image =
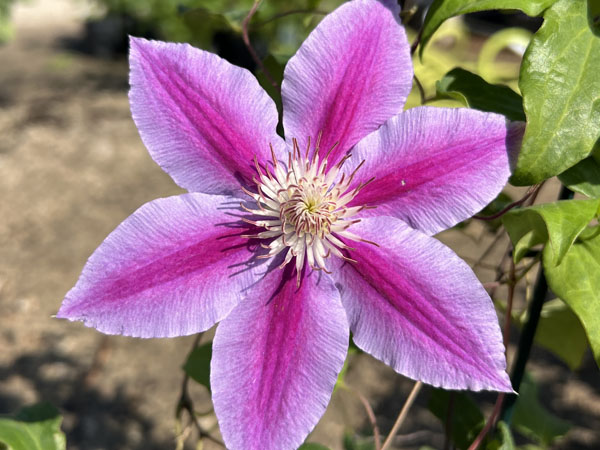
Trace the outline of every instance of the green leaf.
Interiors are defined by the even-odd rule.
[[[564,435],[570,428],[570,424],[547,411],[538,399],[538,391],[537,386],[529,374],[526,374],[521,384],[519,395],[515,405],[513,420],[514,428],[525,436],[545,446],[549,445],[559,437]]]
[[[551,6],[556,0],[435,0],[429,9],[423,25],[422,33],[420,54],[422,55],[423,49],[434,33],[444,21],[452,17],[468,13],[489,10],[509,10],[513,9],[520,10],[530,16],[538,16],[547,8]]]
[[[297,449],[300,450],[330,450],[329,448],[323,445],[316,443],[304,443]]]
[[[283,110],[281,93],[279,89],[273,85],[269,79],[261,69],[257,69],[255,74],[258,81],[261,86],[273,100],[275,103],[278,111],[279,119],[278,132],[283,136],[282,119]],[[285,64],[285,62],[280,62],[274,55],[270,54],[262,61],[264,66],[278,86],[281,86]]]
[[[525,54],[521,68],[519,84],[523,99],[527,122],[521,151],[511,183],[518,185],[531,185],[558,174],[590,155],[600,136],[600,58],[600,37],[593,34],[588,25],[586,2],[582,0],[558,0],[544,15],[544,23],[535,35]]]
[[[502,218],[503,223],[507,230],[515,249],[514,254],[514,259],[517,263],[525,254],[527,250],[536,245],[549,241],[548,251],[551,256],[549,263],[554,266],[560,264],[563,258],[577,237],[587,226],[592,219],[597,216],[600,205],[600,199],[585,199],[583,200],[567,200],[533,206],[526,208],[515,209],[505,214]]]
[[[581,322],[586,333],[597,363],[600,367],[600,226],[590,227],[582,235],[585,239],[581,238],[577,240],[566,255],[561,265],[556,267],[549,263],[552,257],[549,251],[544,250],[544,271],[549,285],[554,293],[570,306]]]
[[[600,34],[600,3],[596,0],[587,0],[588,4],[588,20],[590,28],[596,35]]]
[[[350,361],[354,354],[358,353],[356,345],[353,345],[353,340],[350,340],[350,344],[346,358],[343,365],[342,369],[338,375],[334,388],[334,392],[341,388],[347,387],[345,384],[345,378],[347,371],[349,367]]]
[[[66,439],[64,434],[60,429],[62,418],[56,408],[48,403],[42,403],[24,409],[19,412],[14,419],[8,418],[0,418],[0,444],[4,444],[11,450],[66,450]]]
[[[363,440],[353,434],[349,432],[345,432],[343,439],[343,446],[344,450],[374,450],[375,448],[373,441],[371,439],[367,441],[363,439]]]
[[[483,427],[485,423],[485,419],[476,403],[465,393],[453,391],[448,391],[440,389],[433,389],[430,396],[428,406],[429,410],[443,423],[447,420],[448,414],[448,407],[450,400],[450,395],[452,392],[453,398],[452,431],[452,440],[458,449],[467,449]]]
[[[204,386],[210,391],[210,363],[212,355],[212,342],[209,342],[197,347],[189,354],[188,358],[183,367],[183,370],[196,382]]]
[[[505,422],[501,421],[496,425],[500,432],[501,444],[497,448],[497,450],[515,450],[515,445],[511,430]]]
[[[584,356],[589,346],[585,332],[580,321],[570,308],[561,299],[554,299],[545,303],[541,312],[540,320],[536,331],[535,338],[536,343],[549,350],[557,356],[569,366],[572,371],[580,367]]]
[[[507,86],[501,85],[494,85],[487,83],[484,79],[479,76],[461,68],[454,68],[444,76],[444,78],[436,83],[436,87],[437,95],[442,98],[451,98],[460,101],[466,106],[483,111],[499,113],[504,115],[511,120],[520,121],[525,121],[521,96]]]
[[[561,182],[570,189],[592,198],[600,198],[600,151],[597,151],[589,157],[581,161],[569,169],[558,176]]]

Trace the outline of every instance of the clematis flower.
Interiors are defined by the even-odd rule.
[[[423,107],[402,111],[413,77],[407,37],[398,20],[399,9],[392,1],[352,0],[325,17],[286,66],[282,86],[284,139],[276,134],[277,112],[274,104],[249,71],[233,66],[216,55],[185,45],[131,38],[130,102],[133,118],[152,157],[188,194],[155,200],[141,207],[114,230],[90,257],[77,284],[66,296],[57,317],[78,320],[105,333],[151,338],[179,336],[202,332],[219,322],[213,345],[211,383],[214,407],[226,445],[233,449],[285,449],[299,446],[324,413],[347,353],[350,329],[356,345],[407,377],[450,389],[512,391],[505,369],[504,349],[493,303],[466,262],[432,236],[471,216],[497,196],[509,177],[509,154],[521,135],[501,116],[472,110]]]

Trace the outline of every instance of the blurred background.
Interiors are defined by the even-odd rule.
[[[75,282],[87,258],[113,228],[146,201],[182,192],[149,157],[131,120],[128,103],[127,34],[191,43],[254,71],[265,88],[274,93],[266,78],[257,68],[241,38],[242,22],[253,2],[247,0],[0,0],[0,414],[9,414],[26,405],[45,400],[60,408],[69,449],[176,449],[175,411],[183,377],[182,368],[193,338],[149,340],[105,336],[80,324],[52,319],[66,293]],[[415,69],[428,100],[436,96],[435,82],[459,65],[483,76],[489,82],[507,84],[516,90],[521,54],[540,21],[517,14],[485,13],[447,22],[438,32],[421,60],[415,59]],[[600,387],[597,368],[589,354],[583,354],[572,372],[568,363],[541,347],[536,347],[529,367],[537,381],[542,419],[571,425],[564,438],[549,438],[546,446],[558,449],[600,449]],[[250,40],[274,78],[280,80],[285,63],[323,16],[343,2],[338,0],[265,0],[250,23]],[[362,393],[372,406],[383,434],[388,432],[413,383],[365,354],[353,354],[345,382]],[[336,391],[329,409],[310,439],[336,449],[368,449],[373,433],[360,400],[352,392]],[[491,282],[508,241],[503,236],[492,252],[485,249],[496,239],[495,225],[468,222],[439,237],[474,266],[482,282]],[[397,448],[445,447],[444,428],[434,413],[432,390],[425,388],[395,442]],[[217,429],[208,392],[194,383],[189,387],[205,429]],[[405,1],[405,21],[418,28],[428,1]],[[546,183],[540,201],[556,199],[558,183]],[[473,395],[489,414],[494,395]],[[420,104],[420,93],[415,87],[406,107]],[[457,101],[436,98],[431,104],[457,106]],[[195,448],[194,431],[190,433],[184,448]],[[510,188],[506,195],[519,198],[523,191]],[[522,299],[528,286],[524,283],[517,294]],[[408,29],[411,42],[417,33]],[[220,448],[207,441],[205,448]]]

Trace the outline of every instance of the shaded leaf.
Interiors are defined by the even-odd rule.
[[[466,394],[462,392],[433,389],[429,399],[428,408],[442,423],[446,422],[448,415],[448,407],[450,400],[450,395],[453,394],[453,409],[451,430],[451,436],[452,440],[458,449],[467,449],[476,437],[483,427],[485,423],[485,419],[476,403]]]
[[[210,391],[210,363],[212,355],[212,342],[209,342],[197,347],[189,354],[188,358],[183,367],[183,369],[189,376],[191,378],[198,383],[204,386]]]
[[[260,85],[275,102],[279,114],[278,128],[277,132],[283,136],[282,119],[283,108],[280,87],[283,79],[283,75],[285,64],[270,53],[263,61],[263,65],[277,85],[276,87],[261,69],[257,68],[255,75]]]
[[[593,155],[581,161],[569,169],[558,176],[561,182],[570,189],[574,191],[585,195],[592,198],[600,198],[600,152],[596,151]]]
[[[48,403],[43,403],[22,409],[14,418],[0,418],[0,445],[5,444],[10,450],[66,450],[66,439],[64,434],[60,429],[62,418],[56,408]]]
[[[538,244],[549,242],[548,251],[552,259],[547,260],[549,264],[556,265],[560,264],[563,258],[577,237],[587,226],[592,219],[597,216],[600,205],[600,199],[587,199],[583,200],[566,200],[538,205],[526,208],[515,209],[505,214],[502,218],[503,223],[506,228],[514,247],[514,259],[517,263],[530,248]]]
[[[375,450],[374,444],[372,440],[368,441],[361,441],[359,437],[351,433],[348,432],[344,434],[343,441],[343,446],[344,450]]]
[[[571,248],[560,265],[556,267],[549,263],[552,257],[549,251],[544,250],[544,271],[549,285],[554,293],[570,306],[581,322],[585,331],[597,363],[600,367],[600,226],[588,228]]]
[[[596,34],[600,34],[600,3],[596,0],[587,0],[588,8],[588,22],[591,30]]]
[[[537,386],[529,374],[526,374],[521,384],[519,395],[515,405],[513,420],[514,428],[525,436],[545,446],[549,445],[559,437],[565,435],[570,428],[569,423],[555,416],[546,410],[544,406],[538,401],[538,391]]]
[[[435,0],[430,7],[427,13],[423,26],[421,41],[421,56],[425,46],[435,32],[444,21],[452,17],[469,13],[488,10],[520,10],[530,16],[538,16],[547,8],[553,4],[556,0]]]
[[[518,121],[525,121],[521,96],[507,86],[501,85],[494,85],[487,83],[484,79],[479,76],[461,68],[454,68],[444,76],[444,78],[436,83],[436,87],[437,95],[442,98],[451,98],[459,101],[466,106],[482,111],[499,113],[504,115],[511,120]]]
[[[297,449],[300,450],[330,450],[329,448],[323,445],[316,443],[304,443]]]
[[[500,442],[496,441],[497,440],[492,441],[492,444],[485,447],[489,450],[514,450],[515,448],[514,437],[513,439],[512,433],[508,425],[505,422],[501,421],[497,423],[497,429],[499,430],[500,438]]]
[[[524,135],[521,152],[510,183],[518,185],[529,185],[539,182],[564,171],[589,155],[600,137],[600,79],[597,75],[600,71],[600,37],[593,34],[588,25],[586,0],[558,0],[544,15],[544,23],[533,38],[522,63],[519,83],[528,124]]]
[[[581,364],[586,351],[589,347],[585,332],[580,321],[570,308],[561,299],[554,299],[545,303],[541,312],[540,320],[535,335],[535,342],[545,348],[551,351],[569,366],[571,370],[577,369]]]

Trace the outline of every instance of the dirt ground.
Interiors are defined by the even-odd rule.
[[[149,157],[130,117],[127,95],[127,66],[125,60],[101,60],[67,50],[61,43],[80,36],[84,19],[92,12],[89,5],[83,0],[33,0],[15,9],[16,38],[0,48],[0,414],[10,413],[27,404],[47,399],[62,410],[69,449],[175,449],[174,413],[182,378],[181,366],[192,342],[191,338],[145,340],[105,336],[80,324],[52,319],[64,295],[75,282],[88,256],[114,227],[146,201],[182,192]],[[574,374],[548,352],[535,349],[530,368],[541,385],[543,403],[558,416],[570,421],[574,427],[554,448],[561,449],[600,448],[600,374],[589,354],[583,367]],[[350,385],[359,388],[373,406],[383,433],[388,431],[413,383],[366,355],[359,355],[351,364],[347,380]],[[369,430],[367,417],[358,399],[349,392],[337,391],[326,414],[310,439],[340,450],[343,432]],[[425,387],[395,443],[398,448],[443,447],[443,427],[426,408],[428,391]],[[450,231],[441,238],[461,255],[475,260],[492,238],[476,223],[463,232]],[[195,386],[191,391],[200,412],[211,408],[208,394]],[[550,185],[541,195],[547,199],[556,198],[556,185]],[[216,419],[210,414],[201,420],[206,429],[216,426]],[[477,273],[484,282],[493,280],[493,272],[483,269]],[[495,251],[485,260],[494,265],[500,254]],[[205,448],[219,448],[208,443]]]

